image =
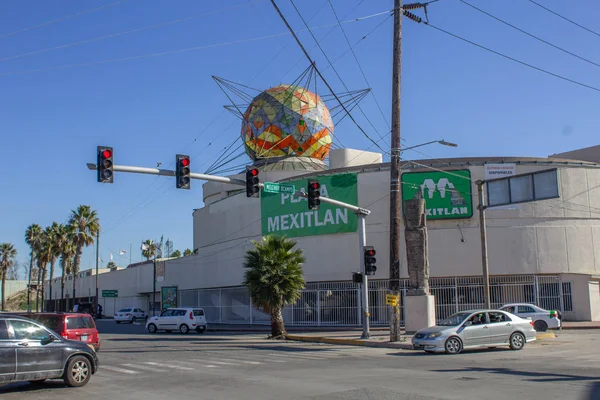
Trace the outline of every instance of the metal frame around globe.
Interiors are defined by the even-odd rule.
[[[318,95],[300,86],[280,85],[264,91],[254,98],[243,115],[241,134],[245,146],[246,152],[252,160],[275,157],[288,156],[310,157],[322,160],[328,155],[332,144],[332,137],[334,125],[328,108]]]

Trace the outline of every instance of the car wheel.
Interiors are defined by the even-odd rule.
[[[79,387],[83,386],[88,383],[90,379],[92,374],[92,370],[90,362],[86,357],[82,356],[75,356],[70,359],[65,370],[64,377],[64,381],[67,386],[72,387]]]
[[[136,316],[132,317],[131,324],[132,322],[132,324],[136,322],[136,317],[134,317]]]
[[[157,331],[157,326],[154,324],[149,324],[147,328],[150,333],[156,333]]]
[[[204,333],[206,330],[206,326],[200,326],[196,328],[196,331],[199,333]]]
[[[445,352],[448,354],[459,354],[462,350],[463,347],[462,342],[458,337],[451,337],[446,340],[445,345]]]
[[[40,379],[36,380],[30,380],[29,382],[32,384],[41,384],[45,382],[47,380],[45,379]]]
[[[182,324],[179,329],[180,333],[185,334],[187,334],[189,332],[189,328],[186,324]]]
[[[541,320],[539,320],[534,322],[534,329],[538,332],[545,332],[548,330],[548,326],[546,322]]]
[[[513,350],[521,350],[524,346],[526,341],[524,336],[521,332],[516,332],[511,335],[509,340],[510,348]]]

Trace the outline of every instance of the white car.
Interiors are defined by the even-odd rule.
[[[155,333],[160,330],[171,332],[178,329],[182,334],[186,334],[191,330],[195,330],[199,333],[203,333],[207,328],[207,323],[204,310],[200,308],[171,308],[163,311],[160,316],[150,317],[146,324],[146,329],[151,333]]]
[[[129,322],[133,323],[137,320],[143,320],[147,319],[147,314],[142,310],[138,308],[132,307],[123,308],[114,314],[114,319],[117,324],[124,322]]]
[[[550,329],[559,329],[561,326],[561,312],[554,310],[549,311],[532,304],[524,303],[514,303],[512,304],[506,304],[501,307],[500,310],[505,311],[523,318],[532,320],[534,324],[534,329],[539,332],[544,332]]]

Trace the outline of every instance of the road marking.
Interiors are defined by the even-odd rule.
[[[111,371],[129,374],[137,374],[140,372],[131,370],[119,368],[117,367],[105,365],[103,365],[99,368],[102,369],[106,369]]]
[[[186,367],[181,366],[173,365],[162,364],[154,362],[144,362],[144,364],[160,366],[163,366],[172,369],[190,371],[195,370],[194,368]]]
[[[326,357],[315,356],[309,355],[287,354],[282,354],[270,353],[267,355],[272,356],[279,357],[300,359],[309,360],[324,360],[328,358]]]
[[[259,365],[263,363],[256,361],[249,361],[237,359],[225,358],[219,358],[219,360],[230,361],[236,362],[239,363],[244,363],[246,364]],[[214,360],[210,360],[211,362]]]
[[[163,369],[155,368],[137,364],[120,364],[125,367],[132,368],[140,369],[145,371],[154,372],[162,372],[165,370]]]

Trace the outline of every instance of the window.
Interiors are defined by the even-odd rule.
[[[8,331],[7,327],[6,322],[5,320],[0,320],[0,340],[5,340],[9,339]]]
[[[64,325],[62,323],[62,317],[56,316],[31,315],[30,315],[26,316],[38,322],[44,326],[56,332],[61,332]]]
[[[173,315],[176,316],[184,316],[186,315],[186,311],[184,310],[173,310]]]
[[[204,311],[200,309],[196,309],[194,310],[193,311],[193,315],[196,316],[204,316]]]
[[[173,314],[174,310],[169,309],[164,311],[161,314],[162,317],[169,317],[175,315]]]
[[[16,340],[42,340],[48,338],[49,334],[46,330],[39,326],[27,321],[15,320],[11,320],[10,322],[13,328],[14,333]]]
[[[516,203],[535,201],[555,198],[559,198],[558,179],[558,171],[554,169],[498,179],[487,182],[488,206],[492,207]]]
[[[489,182],[487,186],[488,192],[488,203],[491,205],[504,205],[510,203],[509,179],[502,179],[502,180]]]
[[[490,323],[495,323],[508,322],[512,321],[508,315],[500,312],[489,312]]]
[[[533,192],[533,180],[532,175],[524,175],[526,176],[521,176],[510,179],[510,193],[512,202],[520,202],[531,201],[534,199]]]
[[[74,318],[68,318],[67,321],[67,329],[71,330],[74,329],[94,329],[95,327],[91,317],[76,317]]]
[[[122,309],[118,312],[124,313],[131,312],[131,309],[129,308],[124,308]]]
[[[515,312],[515,307],[513,306],[508,306],[510,307],[505,307],[501,309],[501,310],[514,314]]]
[[[555,198],[559,197],[556,171],[547,171],[539,173],[533,175],[534,181],[535,199],[537,200]]]
[[[518,313],[535,313],[535,311],[532,307],[526,306],[518,306]]]
[[[486,314],[484,313],[477,313],[468,320],[472,322],[472,325],[482,325],[487,323]]]

